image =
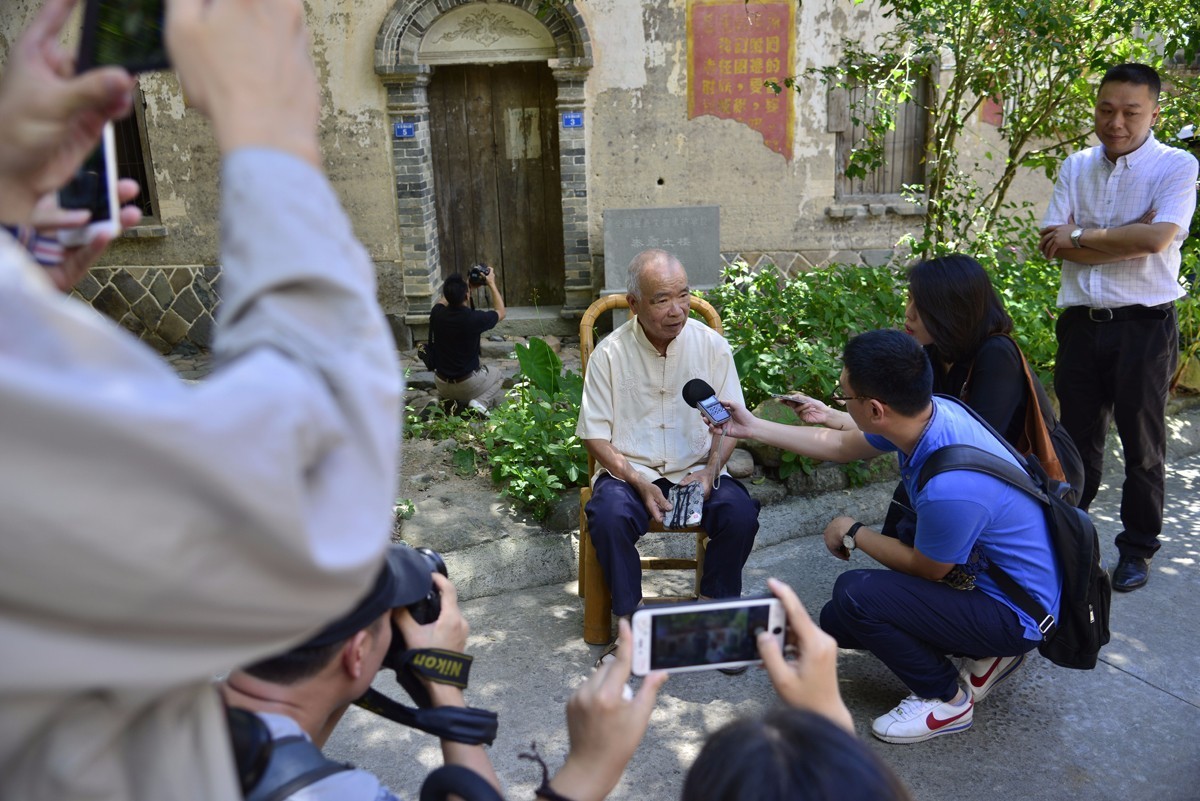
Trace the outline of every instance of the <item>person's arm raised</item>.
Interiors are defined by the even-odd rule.
[[[226,155],[242,147],[263,147],[290,153],[319,168],[320,158],[316,132],[319,115],[319,91],[310,51],[310,41],[301,0],[172,0],[167,4],[166,41],[188,102],[211,120],[220,151]]]

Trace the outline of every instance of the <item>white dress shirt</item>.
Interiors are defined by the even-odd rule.
[[[712,439],[699,411],[687,405],[682,396],[682,385],[698,377],[714,388],[717,398],[745,403],[729,344],[721,335],[697,320],[689,319],[680,334],[668,343],[665,357],[647,339],[635,316],[602,340],[589,358],[579,419],[576,432],[580,438],[610,441],[638,473],[653,481],[664,477],[675,483],[706,464]]]
[[[388,537],[396,477],[402,381],[392,340],[375,298],[374,271],[326,179],[309,165],[284,153],[249,148],[226,157],[222,178],[222,294],[212,376],[195,387],[182,382],[159,356],[82,302],[57,294],[43,273],[9,237],[0,234],[0,727],[0,798],[24,801],[238,799],[221,704],[209,681],[219,672],[284,650],[351,606],[374,579]]]
[[[1196,203],[1197,160],[1191,153],[1159,143],[1152,134],[1141,147],[1111,163],[1100,145],[1072,154],[1064,162],[1042,225],[1047,226],[1065,225],[1071,220],[1082,229],[1113,228],[1136,222],[1149,210],[1154,210],[1153,223],[1175,223],[1180,229],[1169,247],[1161,253],[1099,265],[1085,265],[1070,261],[1070,250],[1062,250],[1062,281],[1057,303],[1060,307],[1081,306],[1112,308],[1138,304],[1153,306],[1172,301],[1185,294],[1178,282],[1181,244],[1187,236]]]

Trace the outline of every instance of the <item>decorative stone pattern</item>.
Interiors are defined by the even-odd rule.
[[[782,275],[791,276],[833,264],[845,264],[870,267],[883,267],[891,262],[895,251],[883,249],[870,249],[861,251],[841,250],[815,251],[734,251],[722,252],[722,260],[726,266],[743,259],[753,270],[758,270],[770,264],[775,265]]]
[[[161,353],[168,353],[181,348],[208,348],[211,342],[214,328],[214,315],[220,303],[219,292],[220,267],[164,268],[152,267],[97,268],[90,271],[74,289],[75,294],[134,334]]]

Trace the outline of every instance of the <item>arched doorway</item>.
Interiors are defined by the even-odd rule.
[[[544,22],[534,17],[539,1],[475,3],[446,0],[398,0],[385,19],[376,42],[376,71],[387,88],[389,116],[394,128],[393,152],[404,289],[409,311],[404,322],[420,331],[443,275],[479,259],[500,258],[504,279],[521,279],[505,292],[509,307],[518,302],[560,303],[563,317],[578,317],[592,300],[593,286],[588,226],[583,87],[591,65],[590,44],[581,18],[572,3],[552,6]],[[503,212],[494,227],[481,218],[474,220],[466,197],[479,198],[493,191],[484,188],[483,169],[456,173],[452,160],[465,161],[448,149],[454,139],[484,142],[490,135],[499,164],[495,205]],[[490,85],[490,114],[465,114],[472,86]],[[557,226],[562,238],[535,232],[545,244],[524,246],[536,255],[524,257],[516,243],[532,241],[520,228]],[[467,225],[492,237],[470,253],[456,243]],[[467,175],[479,185],[457,192],[451,190]],[[537,255],[537,248],[557,249],[561,260]],[[533,270],[513,265],[528,257],[541,265]],[[540,217],[530,218],[527,209],[540,202]],[[513,100],[495,103],[497,88]],[[482,146],[472,154],[482,164]],[[461,119],[459,130],[449,124],[452,118]],[[519,213],[518,194],[528,208]],[[443,245],[455,252],[443,255]]]

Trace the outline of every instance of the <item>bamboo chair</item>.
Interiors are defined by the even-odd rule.
[[[580,536],[578,578],[578,593],[584,600],[584,640],[591,644],[606,644],[612,640],[611,596],[593,546],[584,509],[591,497],[591,487],[584,487],[580,495]],[[701,526],[681,529],[670,529],[670,533],[694,535],[696,547],[694,558],[640,557],[641,570],[694,570],[693,591],[692,595],[646,598],[646,602],[660,602],[692,600],[698,597],[704,562],[707,534]],[[603,297],[591,304],[580,321],[580,344],[581,368],[585,377],[589,357],[594,348],[594,324],[600,314],[613,309],[628,308],[626,296],[613,294]],[[691,309],[700,313],[708,325],[719,333],[724,333],[721,319],[711,304],[693,295],[690,299]],[[648,531],[653,532],[669,531],[652,519]],[[595,463],[589,453],[588,462],[588,476],[595,473]]]

